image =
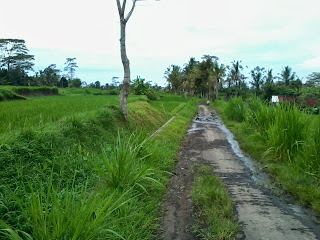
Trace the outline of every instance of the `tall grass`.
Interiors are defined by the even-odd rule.
[[[308,137],[308,142],[304,145],[304,150],[300,156],[300,162],[302,162],[304,170],[305,168],[308,173],[311,173],[319,179],[320,179],[320,118],[319,116],[310,124],[311,126],[309,130],[311,133]]]
[[[275,119],[275,108],[268,106],[268,104],[264,101],[263,101],[259,98],[252,98],[254,99],[249,99],[248,104],[248,110],[247,121],[250,126],[256,129],[260,134],[262,138],[266,140],[267,138],[267,131],[272,124],[273,126]]]
[[[243,100],[239,97],[240,98],[234,98],[230,99],[230,100],[225,108],[225,110],[224,112],[226,116],[229,120],[231,120],[239,122],[245,121],[246,117],[246,108]]]
[[[268,138],[267,143],[269,147],[267,152],[271,152],[275,160],[279,161],[287,161],[291,162],[303,148],[306,138],[307,140],[308,126],[308,119],[306,115],[300,112],[296,107],[289,104],[283,104],[275,110],[274,117],[274,124],[271,124],[267,131]]]
[[[200,216],[198,216],[198,224],[201,226],[196,226],[196,230],[200,235],[204,239],[208,240],[219,239],[233,239],[234,234],[240,229],[233,214],[233,203],[230,199],[225,188],[224,188],[223,184],[219,178],[211,175],[212,168],[208,167],[204,167],[199,168],[200,172],[196,178],[193,184],[192,189],[192,197],[197,207],[199,208]],[[201,230],[197,228],[202,228]]]
[[[5,232],[10,233],[9,239],[15,239],[20,233],[32,239],[55,239],[59,240],[68,239],[97,239],[103,234],[106,236],[111,235],[121,236],[110,228],[113,219],[109,217],[114,211],[130,200],[126,200],[124,194],[115,198],[113,195],[107,196],[100,194],[89,194],[87,187],[73,187],[70,189],[63,189],[58,191],[52,186],[52,179],[47,183],[42,183],[36,190],[31,186],[31,193],[25,198],[21,198],[12,193],[20,208],[24,222],[22,226],[30,232],[30,235],[22,230],[15,230],[9,231],[4,229],[9,229],[6,224],[2,224]]]
[[[122,140],[119,133],[116,144],[113,148],[111,152],[111,157],[108,153],[110,152],[109,148],[104,149],[103,167],[102,167],[100,172],[104,180],[109,187],[116,188],[125,189],[136,185],[146,192],[146,190],[141,183],[143,181],[151,181],[159,183],[157,180],[152,177],[155,173],[155,170],[148,165],[145,160],[151,155],[151,153],[147,154],[145,150],[146,140],[145,138],[138,134],[132,133],[127,140]]]

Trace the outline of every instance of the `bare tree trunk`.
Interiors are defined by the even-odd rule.
[[[215,94],[215,99],[218,99],[218,96],[219,92],[218,94],[219,89],[217,88],[220,86],[215,86],[214,90]]]
[[[121,59],[122,61],[124,72],[124,76],[123,85],[120,94],[120,107],[125,119],[127,119],[128,113],[127,103],[127,99],[129,94],[130,82],[130,65],[129,60],[126,53],[126,43],[125,39],[126,22],[125,20],[121,20],[120,42]]]

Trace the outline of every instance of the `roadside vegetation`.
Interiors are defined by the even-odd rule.
[[[176,157],[180,142],[196,110],[196,100],[165,94],[160,100],[149,103],[146,97],[134,95],[129,106],[130,121],[125,122],[117,104],[113,104],[113,96],[94,96],[97,100],[87,99],[90,104],[97,103],[96,108],[91,106],[70,114],[66,111],[54,121],[44,121],[40,128],[37,124],[32,126],[16,128],[11,132],[2,132],[0,139],[0,155],[1,193],[0,197],[1,239],[80,239],[112,239],[151,239],[159,225],[157,212]],[[58,97],[36,98],[23,103],[33,103],[35,108],[48,100],[53,102],[68,98],[64,103],[71,104],[75,103],[67,96],[56,96]],[[162,132],[151,138],[147,137],[175,114],[175,118]],[[52,110],[42,114],[51,114]],[[30,111],[30,116],[37,115]],[[24,117],[19,120],[25,122]],[[111,98],[109,103],[106,98]],[[79,100],[76,96],[71,96]]]
[[[253,157],[263,163],[267,171],[271,172],[274,178],[274,182],[299,199],[302,204],[310,206],[320,214],[320,120],[319,115],[313,115],[301,109],[293,103],[285,102],[275,106],[258,98],[250,98],[244,101],[240,98],[232,98],[229,102],[221,101],[217,101],[213,104],[224,120],[226,124],[235,135],[241,144],[241,147]]]
[[[212,166],[199,166],[194,166],[195,179],[192,186],[192,198],[197,209],[196,224],[193,228],[202,239],[210,240],[221,239],[227,240],[228,239],[233,239],[239,228],[237,220],[233,214],[233,209],[234,205],[229,196],[223,184],[220,179],[212,174]]]

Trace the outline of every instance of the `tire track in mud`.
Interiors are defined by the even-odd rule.
[[[268,175],[255,168],[255,164],[247,157],[243,154],[233,136],[225,126],[215,112],[210,112],[205,105],[200,105],[198,115],[194,120],[189,130],[185,141],[185,145],[181,151],[179,158],[174,171],[174,175],[171,179],[166,199],[162,205],[163,212],[162,223],[163,232],[160,239],[167,240],[193,240],[198,239],[192,229],[194,210],[191,198],[190,189],[193,181],[192,166],[196,164],[209,165],[213,167],[215,175],[221,178],[235,204],[235,212],[238,218],[242,231],[236,235],[236,239],[263,240],[270,239],[274,240],[281,239],[295,240],[306,239],[320,239],[320,223],[310,210],[301,207],[293,203],[293,200],[286,196],[282,197],[277,196],[270,190],[269,186]]]

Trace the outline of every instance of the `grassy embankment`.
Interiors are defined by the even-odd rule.
[[[172,168],[180,142],[196,109],[196,101],[191,99],[187,101],[179,96],[166,95],[159,101],[148,103],[145,98],[131,96],[129,106],[129,124],[124,121],[119,112],[116,97],[110,96],[83,96],[73,99],[67,97],[57,97],[39,98],[21,102],[1,102],[1,111],[22,111],[30,103],[29,113],[9,124],[10,118],[1,121],[1,129],[7,129],[2,125],[11,126],[10,131],[3,130],[0,139],[0,168],[1,180],[0,211],[2,226],[2,239],[81,239],[108,239],[151,239],[158,223],[157,211]],[[173,115],[177,117],[158,135],[150,139],[146,137]]]
[[[0,103],[1,101],[18,100],[25,100],[25,97],[22,96],[8,89],[6,89],[0,88]]]
[[[216,101],[215,106],[226,124],[235,135],[239,141],[242,148],[254,158],[264,164],[266,170],[272,173],[274,178],[274,182],[280,185],[289,193],[295,196],[304,205],[310,206],[320,214],[320,116],[311,115],[299,111],[296,106],[285,104],[278,106],[270,106],[258,99],[250,99],[246,103],[240,99],[231,99],[228,103],[221,101]]]

